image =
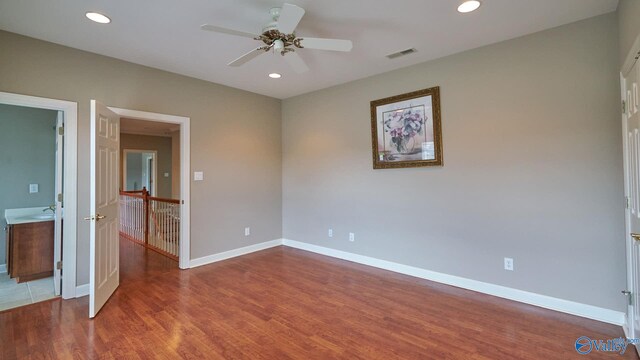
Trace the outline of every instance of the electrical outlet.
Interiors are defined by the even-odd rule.
[[[355,234],[353,233],[349,233],[349,241],[354,242],[355,240]]]
[[[504,258],[504,269],[506,270],[513,271],[514,269],[514,260],[511,258]]]
[[[328,229],[328,237],[331,237],[329,238],[333,237],[333,229]]]
[[[244,232],[245,236],[249,236],[250,234],[250,227],[245,227]]]

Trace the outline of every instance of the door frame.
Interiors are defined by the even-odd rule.
[[[633,282],[634,276],[633,272],[632,257],[633,253],[632,249],[634,240],[629,235],[631,231],[630,224],[630,208],[629,204],[630,198],[630,185],[628,179],[629,174],[628,159],[627,118],[626,111],[622,111],[622,124],[623,146],[623,170],[624,178],[625,214],[625,233],[626,265],[627,277],[626,281],[627,291],[635,292]],[[633,314],[633,308],[631,304],[628,304],[625,314],[625,321],[623,328],[625,334],[627,338],[631,338],[634,331],[634,324],[633,319],[628,315]],[[626,101],[626,82],[622,71],[620,75],[620,80],[622,97],[622,101]],[[632,294],[628,296],[634,296]]]
[[[78,111],[76,102],[39,97],[5,92],[0,92],[0,104],[30,107],[60,111],[64,114],[64,167],[63,171],[64,181],[63,189],[64,217],[69,221],[64,221],[63,228],[64,239],[62,249],[63,258],[62,299],[76,298],[76,263],[77,241],[77,184],[78,180],[77,161],[77,141]]]
[[[127,191],[126,187],[127,173],[127,159],[126,155],[130,153],[152,153],[154,162],[153,163],[151,171],[153,172],[153,179],[151,192],[153,197],[159,197],[157,191],[158,168],[157,163],[157,150],[149,150],[133,149],[127,148],[122,150],[122,163],[123,165],[121,182],[122,186],[122,190]]]
[[[181,116],[163,114],[134,110],[119,108],[108,106],[109,109],[117,114],[122,118],[127,118],[139,120],[176,124],[180,126],[180,177],[181,209],[180,214],[181,218],[179,262],[179,268],[184,269],[190,268],[190,163],[190,118]]]
[[[53,269],[54,293],[57,296],[61,296],[62,270],[57,268],[57,263],[62,261],[62,237],[63,233],[62,228],[63,210],[59,200],[64,204],[64,199],[58,199],[58,194],[64,194],[63,183],[64,185],[64,157],[64,133],[60,134],[59,129],[64,130],[64,113],[61,111],[57,111],[56,120],[56,130],[55,134],[56,140],[54,194],[54,199],[53,199],[55,219],[54,224],[54,265]]]
[[[633,293],[629,296],[633,296],[640,291],[634,288],[635,273],[633,267],[633,252],[634,240],[630,235],[631,230],[630,225],[630,210],[628,202],[630,198],[630,185],[628,181],[629,170],[628,165],[627,114],[627,111],[622,111],[622,117],[623,157],[624,180],[625,210],[625,238],[626,256],[627,264],[626,268],[627,272],[627,290]],[[627,100],[626,87],[626,76],[633,68],[640,55],[640,34],[635,40],[625,60],[620,72],[620,88],[621,104]],[[623,327],[626,338],[633,338],[634,334],[637,329],[634,329],[634,319],[629,317],[629,314],[633,314],[633,305],[628,305],[625,317],[625,323]],[[636,350],[640,355],[640,349],[636,343]]]

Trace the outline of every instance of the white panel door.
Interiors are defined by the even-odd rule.
[[[91,216],[85,219],[91,221],[90,232],[90,315],[93,319],[119,285],[119,228],[118,224],[119,198],[118,184],[119,174],[119,148],[120,118],[101,103],[91,100],[91,151],[90,206]]]
[[[640,338],[640,212],[640,96],[638,87],[640,82],[640,65],[636,64],[625,78],[626,96],[625,102],[626,120],[626,176],[628,203],[628,216],[629,220],[628,227],[630,231],[631,243],[631,256],[629,257],[631,269],[631,299],[628,317],[629,327],[632,332],[631,337]]]

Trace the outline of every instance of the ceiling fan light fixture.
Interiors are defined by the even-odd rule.
[[[278,73],[270,73],[268,76],[273,79],[278,79],[282,77],[282,75]]]
[[[107,24],[111,22],[111,19],[105,15],[102,14],[97,12],[87,12],[85,15],[87,18],[95,22],[102,24]]]
[[[481,6],[481,2],[477,0],[470,0],[462,3],[458,6],[457,11],[461,13],[468,13],[476,10]]]
[[[279,51],[283,49],[284,49],[285,46],[283,41],[279,39],[273,42],[274,48],[275,51]]]
[[[300,37],[296,36],[295,30],[305,13],[305,9],[292,4],[284,3],[281,8],[272,8],[270,12],[274,21],[268,23],[263,29],[261,34],[256,35],[243,31],[207,24],[201,25],[200,29],[224,34],[250,38],[261,42],[261,45],[227,64],[232,67],[239,67],[261,55],[269,52],[282,55],[285,62],[289,64],[296,73],[303,73],[310,70],[303,59],[297,54],[297,49],[310,49],[348,52],[352,50],[353,45],[350,40]],[[270,76],[275,79],[280,76]]]

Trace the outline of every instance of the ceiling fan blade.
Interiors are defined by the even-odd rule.
[[[228,64],[228,66],[236,67],[240,66],[244,64],[265,52],[262,48],[259,47],[247,53],[236,59]]]
[[[281,9],[279,17],[277,27],[280,32],[284,34],[292,34],[305,13],[304,9],[295,5],[284,3]]]
[[[309,69],[307,65],[304,60],[300,57],[298,53],[294,52],[290,52],[284,55],[284,57],[285,61],[289,64],[296,73],[303,73],[309,71]]]
[[[257,35],[245,32],[227,28],[217,26],[208,24],[205,24],[200,27],[203,30],[232,35],[251,38],[255,38]]]
[[[317,38],[313,38],[301,37],[301,44],[304,48],[321,50],[342,51],[347,52],[351,51],[353,46],[351,40],[329,39]]]

